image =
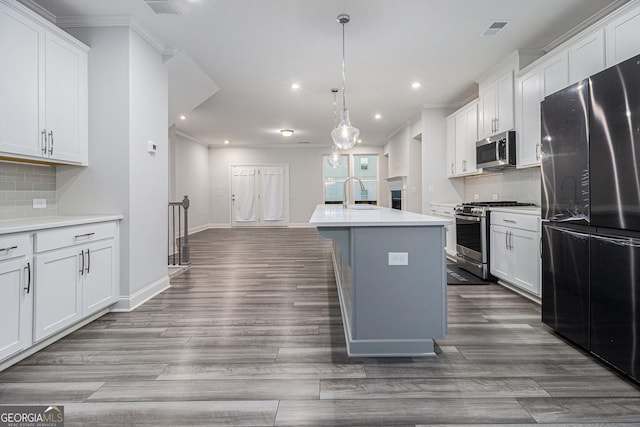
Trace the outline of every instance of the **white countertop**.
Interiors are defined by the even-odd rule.
[[[452,223],[452,221],[439,217],[419,214],[411,212],[381,207],[366,210],[356,209],[345,209],[340,205],[318,205],[310,219],[309,224],[316,227],[350,227],[379,226],[383,227],[388,226],[444,226]]]
[[[18,219],[0,220],[0,235],[21,232],[26,232],[52,228],[86,224],[107,221],[120,220],[124,217],[121,215],[78,215],[74,216],[57,216],[39,217]]]

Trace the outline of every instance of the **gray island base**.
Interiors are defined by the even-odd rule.
[[[385,208],[362,209],[346,209],[339,205],[318,205],[309,223],[316,227],[321,235],[333,241],[333,262],[345,334],[348,355],[356,357],[399,357],[435,355],[433,339],[445,337],[447,327],[445,237],[444,225],[450,224],[450,220]]]

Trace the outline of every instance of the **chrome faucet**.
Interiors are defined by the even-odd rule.
[[[351,176],[346,178],[344,182],[343,193],[343,208],[348,208],[347,193],[346,194],[348,180],[349,181],[354,179],[356,180],[360,183],[361,191],[366,191],[366,189],[363,183],[359,178],[354,176]],[[354,204],[355,202],[355,196],[354,198]]]

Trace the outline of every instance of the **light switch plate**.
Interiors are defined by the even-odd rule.
[[[33,208],[36,209],[43,209],[47,207],[46,199],[33,199]]]
[[[389,252],[388,255],[388,265],[393,266],[404,265],[408,265],[408,253],[406,252]]]

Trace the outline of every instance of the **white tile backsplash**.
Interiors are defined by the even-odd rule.
[[[520,202],[534,203],[540,206],[541,196],[540,168],[536,167],[521,169],[505,170],[501,172],[465,177],[464,196],[464,202],[477,201],[490,201],[496,199],[493,195],[497,195],[497,200],[514,200]]]
[[[56,195],[56,171],[55,166],[37,165],[7,162],[0,162],[0,219],[9,219],[57,215]],[[46,199],[47,207],[43,209],[33,209],[33,199]]]

